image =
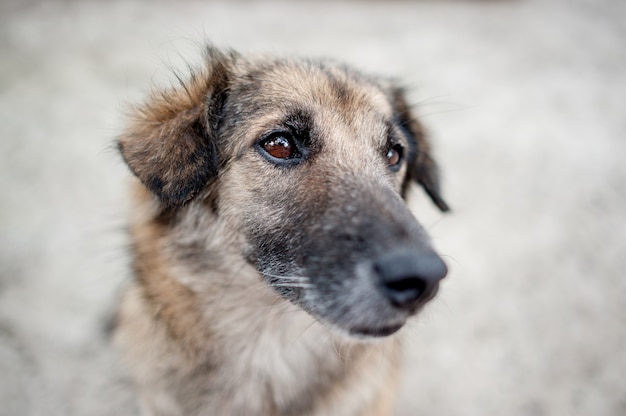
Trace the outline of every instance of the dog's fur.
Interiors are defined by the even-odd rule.
[[[139,108],[126,132],[119,139],[119,150],[138,180],[135,191],[136,206],[131,222],[135,278],[122,300],[114,339],[123,352],[148,415],[390,415],[399,360],[398,335],[390,336],[435,293],[443,268],[426,294],[406,307],[395,306],[380,287],[376,260],[389,253],[437,259],[423,230],[403,202],[411,181],[419,182],[441,210],[448,210],[439,193],[437,169],[420,125],[412,115],[400,89],[337,64],[306,61],[246,57],[208,47],[205,66],[173,90],[154,94],[147,104]],[[285,160],[268,154],[267,140],[287,137],[298,154]],[[398,149],[401,159],[394,165],[390,149]]]

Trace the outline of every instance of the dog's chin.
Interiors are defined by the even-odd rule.
[[[355,327],[348,330],[349,336],[360,339],[371,339],[382,338],[390,336],[394,334],[400,330],[404,326],[404,322],[399,324],[395,324],[382,326],[370,327]]]
[[[391,336],[398,332],[406,323],[413,313],[393,310],[387,310],[386,316],[379,316],[374,319],[362,319],[361,314],[350,313],[350,311],[339,317],[334,314],[330,314],[324,313],[316,308],[316,303],[310,304],[307,300],[306,296],[302,296],[302,292],[297,292],[300,296],[295,298],[293,289],[280,294],[285,298],[301,308],[307,313],[318,321],[322,325],[326,327],[337,335],[352,340],[368,340],[383,339]],[[380,304],[375,308],[380,310]]]
[[[387,322],[383,322],[363,324],[339,322],[330,322],[327,320],[318,318],[321,324],[327,327],[333,332],[338,335],[349,340],[368,341],[382,340],[386,338],[391,337],[403,328],[406,322],[406,319],[400,319]]]

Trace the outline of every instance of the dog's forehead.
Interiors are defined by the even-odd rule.
[[[259,108],[269,112],[273,111],[284,112],[295,108],[312,112],[317,117],[332,115],[335,121],[342,120],[353,126],[363,126],[369,123],[391,120],[393,111],[388,93],[374,80],[346,67],[327,63],[282,61],[264,65],[249,72],[242,78],[249,97]]]

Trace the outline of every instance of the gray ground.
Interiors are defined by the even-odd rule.
[[[257,2],[37,2],[16,0],[0,5],[0,415],[130,415],[135,411],[132,396],[115,366],[114,356],[103,334],[107,314],[127,273],[124,245],[125,183],[127,171],[109,145],[122,128],[124,104],[139,99],[152,83],[164,83],[170,68],[193,56],[203,38],[242,50],[339,58],[367,71],[402,78],[437,144],[437,152],[445,172],[445,190],[455,212],[447,217],[436,213],[421,195],[415,198],[417,211],[452,268],[438,300],[413,324],[406,375],[397,415],[626,415],[626,2],[619,0],[557,2],[549,1]]]

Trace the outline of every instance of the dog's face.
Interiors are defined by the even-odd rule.
[[[391,334],[436,293],[439,281],[447,274],[446,266],[431,248],[428,236],[407,208],[404,199],[410,181],[418,181],[443,211],[448,208],[439,195],[436,168],[418,122],[413,118],[400,91],[340,66],[307,62],[246,60],[234,54],[226,55],[210,50],[208,73],[193,77],[181,92],[170,94],[144,108],[143,117],[120,141],[120,150],[132,170],[160,200],[165,212],[182,212],[188,204],[201,200],[203,206],[228,219],[244,241],[240,254],[258,270],[262,278],[281,295],[325,323],[357,336],[381,336]]]

